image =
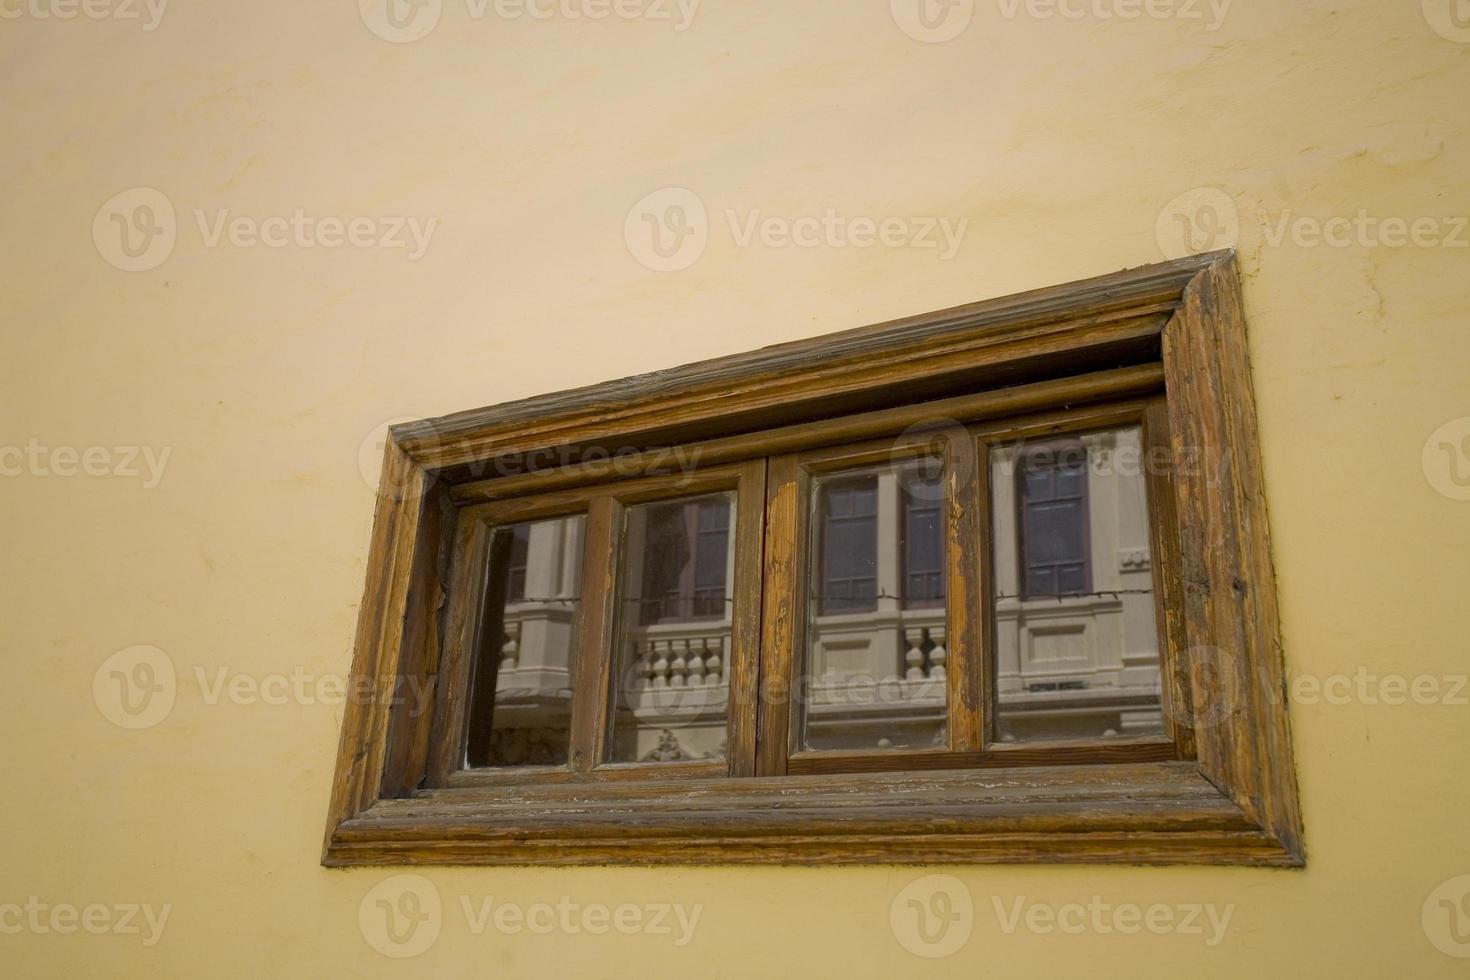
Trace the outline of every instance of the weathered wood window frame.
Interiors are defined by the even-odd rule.
[[[831,863],[1053,861],[1302,865],[1304,855],[1286,711],[1272,567],[1238,281],[1232,253],[1215,253],[600,385],[393,428],[387,447],[350,684],[342,734],[323,857],[324,864]],[[1138,423],[1147,449],[1170,464],[1146,469],[1166,733],[1100,741],[1004,743],[993,738],[989,457],[992,445]],[[945,457],[948,744],[908,751],[800,751],[798,698],[810,557],[810,481],[819,474],[938,452]],[[606,763],[617,639],[615,588],[623,510],[632,505],[733,489],[736,493],[726,758],[662,764]],[[585,513],[585,545],[569,764],[563,767],[468,769],[462,757],[488,534],[494,525]],[[698,461],[675,472],[673,459]]]

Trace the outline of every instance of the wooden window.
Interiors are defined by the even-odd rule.
[[[1233,256],[1219,253],[394,429],[386,454],[353,669],[339,758],[323,859],[327,864],[546,863],[1125,861],[1300,865],[1303,860],[1255,426]]]

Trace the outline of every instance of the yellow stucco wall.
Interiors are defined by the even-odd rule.
[[[372,1],[209,3],[94,5],[65,21],[66,0],[0,1],[0,185],[3,189],[0,392],[1,638],[5,792],[0,850],[0,972],[7,976],[931,976],[1465,976],[1447,916],[1470,875],[1467,657],[1470,475],[1470,247],[1470,115],[1470,39],[1442,0],[1249,0],[1095,9],[967,0],[930,30],[897,0],[703,0],[688,23],[671,2],[632,17],[534,19],[464,0],[444,0],[426,37],[399,44]],[[380,956],[360,929],[360,904],[390,872],[317,866],[341,709],[311,683],[347,672],[367,548],[377,459],[372,437],[389,420],[455,411],[1149,263],[1177,247],[1179,208],[1209,245],[1240,244],[1289,670],[1310,680],[1373,674],[1292,705],[1310,867],[1305,871],[1036,867],[948,869],[974,902],[969,938],[948,958],[923,959],[890,926],[890,909],[924,869],[430,870],[444,910],[433,945],[410,961]],[[499,902],[701,906],[694,936],[475,930],[460,905]],[[739,239],[752,216],[785,220],[832,211],[843,218],[968,221],[957,254],[909,245],[782,247]],[[247,226],[300,210],[310,218],[436,218],[427,248],[317,247],[250,245]],[[1005,926],[1017,903],[1079,921],[1069,904],[1120,906],[1231,909],[1225,933],[1122,934]],[[666,187],[689,188],[707,210],[707,248],[688,269],[660,274],[643,266],[635,202]],[[175,671],[171,711],[134,731],[109,721],[110,671],[142,662]],[[134,187],[162,192],[176,236],[130,259],[111,215],[167,227]],[[1381,675],[1433,679],[1434,696],[1400,704]],[[133,902],[169,914],[161,932],[120,921]],[[1312,223],[1347,217],[1337,244],[1313,243]],[[1398,245],[1392,219],[1422,219],[1419,244]],[[62,931],[91,905],[95,931]],[[248,221],[215,239],[220,211]]]

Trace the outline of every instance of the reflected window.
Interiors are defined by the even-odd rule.
[[[924,459],[816,476],[812,482],[810,552],[817,560],[811,564],[802,692],[801,749],[808,751],[933,748],[947,745],[947,671],[944,537],[945,490],[942,459]]]
[[[1129,426],[1043,443],[991,447],[994,591],[990,619],[995,633],[995,732],[1005,742],[1157,735],[1163,732],[1159,636],[1156,618],[1146,483],[1141,465],[1141,428]]]
[[[1086,453],[1080,442],[1050,444],[1026,449],[1017,472],[1017,489],[1020,523],[1021,594],[1026,598],[1085,593],[1089,590],[1087,479]]]
[[[642,531],[644,538],[639,622],[647,625],[661,622],[719,617],[724,614],[730,529],[730,501],[725,495],[700,501],[647,506]]]
[[[465,760],[470,767],[536,766],[565,766],[569,755],[571,707],[585,519],[584,515],[496,527],[490,534],[487,574],[479,627],[480,649],[472,687]]]
[[[818,496],[818,519],[822,575],[820,586],[821,610],[824,614],[870,611],[875,608],[877,595],[877,520],[878,477],[870,476],[822,484]]]
[[[941,498],[943,490],[939,475],[916,474],[902,486],[903,519],[901,524],[903,564],[903,603],[905,608],[922,608],[942,606],[945,598],[945,582]]]
[[[722,759],[725,751],[731,623],[733,492],[628,507],[620,557],[623,614],[619,618],[619,666],[609,761],[624,763],[667,763]]]

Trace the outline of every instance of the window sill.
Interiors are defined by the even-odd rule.
[[[620,784],[614,789],[582,783],[427,791],[405,799],[381,800],[334,829],[323,860],[329,866],[413,864],[536,865],[995,863],[1043,861],[1236,864],[1295,867],[1303,858],[1263,830],[1201,774],[1194,762],[1160,762],[1134,765],[1020,768],[768,778],[663,780]]]

